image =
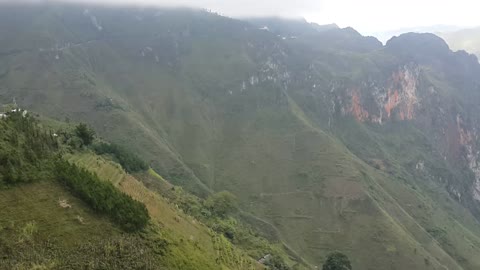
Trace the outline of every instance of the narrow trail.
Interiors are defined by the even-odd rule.
[[[67,43],[68,45],[60,47],[54,48],[56,47],[46,48],[32,48],[16,49],[5,51],[0,51],[0,57],[12,56],[24,53],[35,53],[33,52],[40,53],[59,52],[63,51],[67,49],[78,47],[89,44],[90,43],[102,41],[107,39],[93,39],[89,40],[75,43]]]

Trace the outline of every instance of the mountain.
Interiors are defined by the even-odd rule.
[[[478,58],[480,55],[480,39],[478,38],[480,31],[480,26],[475,28],[463,29],[459,29],[456,31],[443,32],[439,32],[438,35],[442,37],[449,44],[452,49],[457,50],[464,50],[470,53],[475,54]]]
[[[407,27],[389,31],[373,33],[373,36],[377,37],[382,43],[386,43],[390,39],[395,36],[399,36],[399,35],[407,33],[448,33],[457,31],[461,30],[461,27],[452,25],[431,25],[433,26],[415,27]]]
[[[203,11],[183,9],[157,9],[50,4],[0,8],[0,102],[9,103],[14,97],[19,106],[60,121],[87,122],[102,137],[140,156],[164,179],[203,199],[223,190],[233,193],[239,200],[238,222],[244,222],[275,245],[288,267],[321,267],[330,251],[338,250],[348,255],[355,269],[478,269],[480,265],[480,188],[479,149],[478,142],[480,91],[480,66],[476,57],[464,52],[453,52],[441,38],[431,34],[405,34],[390,40],[385,46],[374,38],[362,36],[352,28],[322,27],[302,21],[282,21],[278,19],[236,20]],[[150,193],[167,197],[158,179],[138,177]],[[244,237],[235,230],[221,230],[226,235],[235,235],[228,242],[247,252],[252,241],[235,242]],[[88,162],[86,167],[95,166],[95,162]],[[193,206],[192,213],[202,213]]]

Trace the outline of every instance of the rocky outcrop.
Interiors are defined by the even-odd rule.
[[[358,89],[354,89],[351,93],[351,103],[349,107],[346,111],[350,114],[354,116],[358,121],[365,121],[370,119],[369,116],[369,112],[364,109],[361,101],[361,97],[360,93]]]
[[[387,98],[383,107],[385,111],[387,119],[392,117],[395,110],[397,110],[399,120],[410,120],[414,118],[415,108],[418,102],[417,93],[417,86],[418,70],[411,70],[405,66],[404,68],[394,73],[391,78],[389,85],[387,88]]]
[[[342,111],[346,114],[351,115],[361,122],[367,121],[381,124],[383,122],[393,118],[400,120],[411,120],[415,118],[415,114],[419,103],[419,99],[417,94],[418,86],[419,67],[403,66],[393,73],[383,87],[376,87],[373,83],[373,92],[369,86],[361,90],[357,87],[347,91],[350,102],[345,103],[346,107]],[[366,104],[368,100],[373,100],[375,104]]]
[[[468,168],[473,172],[475,178],[472,189],[472,195],[475,200],[480,201],[480,170],[479,157],[480,153],[477,149],[476,144],[477,136],[476,131],[473,127],[473,131],[469,130],[463,119],[458,113],[456,119],[458,137],[458,141],[459,145],[464,149],[463,153],[465,160],[466,158]]]

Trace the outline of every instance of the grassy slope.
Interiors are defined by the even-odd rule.
[[[88,265],[93,268],[118,266],[123,268],[144,266],[148,269],[197,269],[261,269],[261,267],[237,250],[223,238],[214,234],[208,228],[182,213],[159,196],[149,191],[133,177],[125,175],[119,186],[121,190],[146,204],[155,225],[140,237],[123,233],[106,219],[94,213],[81,201],[71,195],[56,183],[47,181],[25,185],[0,191],[0,204],[9,206],[1,209],[0,214],[9,219],[3,219],[0,223],[0,248],[3,258],[0,264],[0,269],[30,269],[35,266],[47,269],[56,269],[56,267],[66,267],[74,269]],[[160,256],[152,252],[152,245],[155,238],[168,243],[167,253]],[[112,171],[116,168],[116,164],[111,167],[107,165],[94,168],[95,172]],[[90,155],[91,160],[107,162],[100,158]],[[65,208],[61,207],[61,200],[71,206]],[[217,257],[226,260],[221,264],[217,264]],[[229,253],[221,254],[229,249],[233,249]],[[82,155],[83,161],[87,160],[86,156]],[[119,250],[109,250],[118,246]],[[136,250],[144,250],[137,254]],[[152,229],[159,226],[160,230]],[[81,165],[86,164],[77,160]]]
[[[163,258],[166,266],[170,269],[198,269],[200,268],[211,269],[262,269],[254,261],[237,249],[221,236],[217,235],[207,227],[196,220],[192,217],[182,213],[178,208],[168,202],[161,196],[147,189],[144,185],[131,175],[125,173],[117,164],[95,155],[87,153],[70,156],[69,160],[96,173],[101,177],[116,184],[122,191],[145,204],[155,224],[160,227],[161,234],[169,243],[172,248],[168,251],[168,255]]]
[[[480,232],[475,218],[466,210],[448,196],[442,183],[435,179],[439,175],[431,175],[429,171],[415,166],[419,162],[423,162],[427,168],[434,167],[433,172],[440,175],[446,166],[440,157],[424,154],[432,152],[432,147],[421,132],[408,123],[393,123],[382,126],[363,127],[351,119],[351,123],[346,122],[336,131],[351,150],[368,163],[374,157],[381,161],[382,165],[374,173],[378,175],[378,184],[395,198],[397,204],[402,207],[406,214],[415,219],[415,227],[427,232],[433,237],[444,250],[464,267],[468,269],[475,269],[480,263],[476,256],[480,249],[480,244],[478,236]],[[351,129],[355,129],[355,136],[351,136]],[[372,153],[372,149],[380,152]],[[439,229],[441,233],[434,233]],[[387,181],[391,178],[395,181]]]
[[[1,176],[0,203],[4,206],[0,210],[0,215],[5,218],[0,219],[0,269],[169,269],[219,269],[223,270],[264,269],[257,262],[235,247],[224,237],[215,233],[191,217],[182,213],[180,209],[169,203],[162,197],[150,191],[132,176],[125,173],[120,165],[88,152],[80,152],[61,144],[59,152],[49,152],[44,154],[45,163],[15,156],[14,162],[20,162],[25,166],[17,169],[28,169],[28,174],[35,177],[22,180],[29,183],[19,183],[9,186],[4,183],[3,167]],[[69,190],[54,180],[47,170],[52,168],[47,166],[48,158],[61,152],[74,153],[64,155],[67,159],[96,173],[104,181],[110,181],[122,191],[145,204],[152,218],[152,222],[144,231],[127,234],[101,214],[96,213],[83,202],[70,194]],[[24,151],[27,132],[16,126],[22,126],[20,120],[1,119],[0,123],[1,135],[0,153],[8,155]],[[67,128],[70,126],[54,121],[43,121],[33,134],[43,133],[51,128]],[[39,168],[46,170],[40,178]],[[17,141],[11,139],[12,135],[18,137]]]
[[[125,234],[115,227],[106,219],[92,212],[83,202],[72,196],[63,188],[52,182],[46,181],[38,183],[27,184],[7,190],[0,191],[0,201],[3,206],[8,206],[0,208],[0,213],[3,218],[0,222],[0,247],[2,258],[0,265],[0,269],[31,269],[36,267],[40,269],[56,269],[60,267],[72,269],[77,269],[89,266],[95,269],[103,267],[112,269],[120,265],[127,267],[142,267],[163,269],[158,258],[148,247],[147,242],[138,237]],[[59,204],[61,200],[67,202],[71,207],[64,208]],[[140,250],[144,250],[143,254]]]

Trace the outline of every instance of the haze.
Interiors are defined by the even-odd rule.
[[[295,1],[287,0],[265,0],[261,1],[255,0],[55,0],[53,1],[113,4],[136,4],[166,6],[184,6],[208,9],[227,16],[236,17],[263,16],[303,17],[310,21],[322,24],[335,23],[342,27],[351,26],[363,34],[377,36],[384,32],[390,32],[401,29],[419,28],[439,25],[465,27],[471,27],[480,25],[480,19],[478,12],[480,5],[477,1],[467,0],[448,1],[426,0],[419,1],[415,0],[391,1],[379,0],[299,0]],[[22,0],[28,2],[39,2],[48,0]],[[0,0],[0,2],[18,2],[18,0]]]

